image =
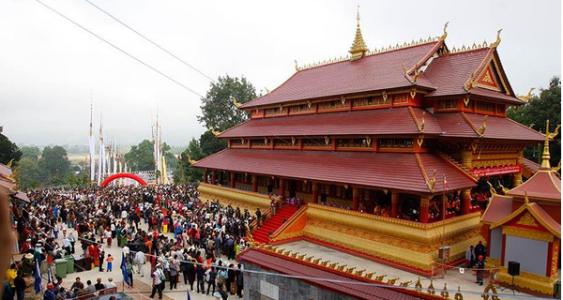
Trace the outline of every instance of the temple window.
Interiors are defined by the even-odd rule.
[[[369,147],[368,142],[365,138],[340,138],[336,140],[337,144],[337,147],[354,148],[365,148]]]
[[[398,94],[400,95],[395,95],[393,98],[393,102],[396,103],[407,103],[410,96],[407,94]]]
[[[297,141],[295,140],[290,139],[292,138],[283,138],[281,139],[276,139],[275,142],[275,146],[284,147],[291,147],[297,145]],[[294,142],[295,141],[295,145]]]
[[[230,139],[230,145],[231,147],[236,146],[234,147],[238,146],[242,146],[244,145],[243,140],[244,139],[236,138],[234,139]]]
[[[307,138],[303,140],[303,145],[306,147],[326,147],[331,146],[331,139],[329,138]]]
[[[382,148],[412,148],[413,146],[413,140],[411,139],[379,139],[379,147]]]
[[[454,99],[446,99],[448,100],[443,100],[439,102],[438,110],[450,110],[457,109],[458,104],[458,100]]]
[[[272,108],[266,109],[264,110],[264,114],[266,117],[271,116],[275,116],[279,115],[286,114],[288,109],[287,107],[282,107],[281,110],[278,106],[278,108]]]
[[[332,100],[334,101],[329,101],[320,103],[319,106],[319,110],[332,110],[342,108],[347,108],[348,106],[346,101],[338,100]]]
[[[369,96],[371,97],[356,99],[354,100],[353,105],[355,107],[370,106],[374,106],[387,104],[385,100],[381,97]]]
[[[252,147],[258,146],[256,147],[262,147],[270,145],[270,140],[265,138],[262,138],[258,139],[252,139],[250,140],[251,144]]]
[[[487,102],[478,101],[477,103],[476,101],[476,109],[478,112],[485,113],[495,113],[495,104]]]
[[[290,106],[289,109],[289,113],[292,114],[308,112],[313,112],[314,110],[314,106],[309,106],[309,104],[299,104],[301,105]]]

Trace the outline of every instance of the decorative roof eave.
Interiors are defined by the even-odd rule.
[[[546,229],[552,234],[561,239],[561,232],[556,229],[558,228],[553,228],[543,217],[539,215],[537,211],[543,209],[537,203],[529,202],[526,195],[526,199],[525,203],[516,210],[496,223],[492,224],[490,228],[493,229],[503,225],[509,222],[518,216],[525,211],[527,211]]]
[[[407,82],[408,84],[382,89],[360,91],[346,94],[341,94],[327,95],[318,97],[288,100],[282,102],[270,104],[256,105],[251,105],[250,101],[243,104],[237,108],[245,110],[276,108],[294,105],[301,103],[305,104],[310,102],[313,103],[326,101],[334,98],[335,99],[343,97],[347,99],[360,97],[364,95],[389,95],[403,93],[410,93],[414,88],[418,94],[426,94],[436,89],[435,87],[418,83]]]
[[[495,199],[502,199],[505,201],[512,201],[513,198],[509,196],[497,194],[494,194],[491,200],[487,206],[481,217],[481,221],[482,223],[491,225],[495,223],[491,221],[487,221],[487,217],[491,210],[496,209],[491,207],[495,207],[493,201],[499,201]]]
[[[514,104],[520,104],[524,101],[519,100],[516,96],[506,77],[507,77],[497,52],[497,48],[500,44],[501,39],[500,36],[502,29],[497,31],[497,36],[496,41],[490,44],[489,49],[485,57],[479,66],[471,75],[465,82],[463,87],[465,91],[470,92],[470,90],[476,86],[476,82],[483,74],[487,69],[491,61],[496,69],[497,69],[501,85],[503,86],[506,95],[511,96],[520,101]]]
[[[449,22],[446,22],[443,29],[443,33],[438,39],[438,41],[430,51],[414,65],[404,73],[408,76],[413,76],[414,82],[419,75],[419,69],[426,64],[430,58],[434,56],[434,54],[440,50],[440,49],[444,48],[447,53],[449,51],[445,43],[446,38],[448,34],[447,29]]]
[[[500,104],[516,105],[520,105],[525,104],[522,100],[516,97],[508,98],[512,96],[508,96],[501,94],[497,97],[492,95],[488,96],[477,94],[476,90],[473,89],[468,91],[459,93],[455,93],[443,95],[430,95],[424,96],[428,99],[441,99],[455,97],[457,96],[462,97],[468,97],[475,100],[484,99],[488,101]]]

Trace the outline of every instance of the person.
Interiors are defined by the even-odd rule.
[[[112,268],[113,258],[111,254],[108,254],[108,256],[106,260],[107,264],[107,272],[111,272],[112,270]]]
[[[176,263],[174,261],[176,260],[171,260],[169,264],[169,268],[170,286],[170,290],[173,290],[175,287],[177,290],[178,271]]]
[[[483,246],[482,241],[479,241],[477,245],[476,245],[474,249],[475,257],[483,256],[484,259],[486,256],[486,249],[484,245]]]
[[[88,294],[92,294],[96,292],[96,288],[95,287],[92,283],[91,280],[87,280],[87,285],[85,289],[85,293]]]
[[[218,290],[219,296],[220,296],[222,300],[227,300],[228,298],[228,293],[226,292],[224,287],[223,284],[219,284],[218,286]]]
[[[255,213],[256,217],[257,225],[259,228],[262,224],[262,214],[259,208],[257,208]]]
[[[205,271],[201,263],[198,263],[196,267],[196,280],[197,280],[196,284],[197,288],[196,287],[197,293],[199,293],[201,289],[201,293],[205,293],[205,288],[204,283],[205,285],[204,279]]]
[[[72,290],[76,289],[80,290],[84,289],[84,285],[81,281],[80,277],[76,277],[75,280],[76,281],[72,284],[71,289]]]
[[[217,273],[215,267],[213,267],[209,269],[208,274],[208,280],[207,295],[209,295],[211,286],[213,287],[212,295],[213,294],[215,293],[216,284],[216,277]]]
[[[96,283],[94,286],[97,292],[98,291],[105,289],[105,285],[102,283],[102,279],[101,278],[97,278]]]
[[[465,254],[466,264],[467,264],[467,268],[472,268],[475,263],[475,256],[474,247],[472,244],[467,250]]]
[[[276,200],[273,196],[271,199],[271,204],[270,202],[271,208],[271,215],[274,216],[275,216],[276,212]]]
[[[164,282],[165,277],[160,265],[161,264],[157,264],[155,271],[151,274],[152,280],[152,291],[150,297],[150,298],[154,298],[155,293],[157,293],[158,291],[159,299],[162,299],[162,293]]]
[[[476,283],[482,286],[483,284],[484,266],[485,268],[484,258],[481,254],[479,257],[478,255],[478,260],[476,266],[477,270],[476,271]]]
[[[14,283],[15,287],[16,295],[17,300],[23,300],[25,295],[26,282],[24,280],[22,270],[18,271],[16,278],[14,279]]]
[[[141,277],[145,277],[144,276],[142,273],[142,267],[145,263],[146,260],[145,255],[143,252],[144,251],[139,250],[135,255],[134,262],[137,267],[137,274],[141,274]]]
[[[243,278],[244,274],[243,273],[242,266],[239,262],[236,272],[236,280],[237,290],[237,294],[239,298],[242,298],[242,292],[244,284]]]
[[[105,255],[105,251],[101,250],[103,251],[98,252],[100,253],[99,256],[99,271],[101,272],[105,271],[103,269],[103,264]]]
[[[186,285],[186,278],[189,283],[190,287],[190,290],[193,291],[193,285],[195,280],[196,274],[194,262],[193,258],[192,260],[187,261],[187,262],[184,266],[184,281]]]
[[[54,300],[56,299],[56,295],[55,288],[54,284],[50,283],[47,286],[47,288],[44,294],[43,300]]]

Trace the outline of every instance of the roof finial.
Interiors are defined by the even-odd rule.
[[[351,61],[357,60],[362,58],[368,50],[369,50],[364,41],[363,38],[361,31],[360,25],[359,4],[358,6],[357,15],[356,20],[357,18],[357,23],[355,37],[352,45],[349,51],[351,55]]]
[[[549,145],[549,141],[557,136],[559,132],[560,125],[559,124],[553,133],[549,133],[549,120],[547,120],[546,123],[546,131],[545,136],[544,147],[542,155],[542,160],[541,164],[540,169],[545,170],[551,170],[550,159]]]
[[[490,47],[493,48],[497,48],[501,41],[501,39],[500,35],[503,29],[502,28],[498,30],[497,33],[496,41],[491,44]]]
[[[447,32],[447,28],[449,23],[449,21],[445,23],[443,29],[443,34],[441,35],[439,39],[442,41],[444,41],[446,38],[448,34]]]

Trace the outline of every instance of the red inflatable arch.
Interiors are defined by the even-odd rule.
[[[105,187],[114,180],[116,179],[123,178],[128,178],[132,179],[136,181],[141,185],[144,186],[148,184],[140,177],[134,174],[130,173],[116,173],[106,178],[101,184],[102,187]]]

